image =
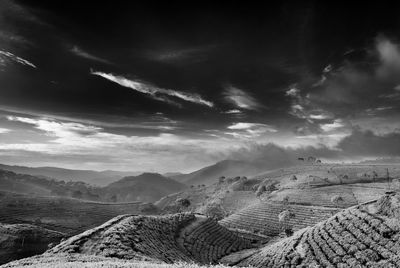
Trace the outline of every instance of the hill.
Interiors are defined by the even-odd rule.
[[[0,164],[0,169],[22,174],[28,174],[34,176],[43,176],[49,178],[53,178],[58,180],[75,181],[80,181],[99,186],[104,186],[125,176],[137,175],[141,172],[126,172],[106,170],[106,171],[80,170],[67,169],[54,167],[31,167],[8,165]]]
[[[398,267],[399,263],[400,245],[400,212],[399,208],[400,202],[398,195],[387,195],[375,202],[347,209],[320,223],[313,227],[304,229],[285,239],[262,248],[255,254],[239,262],[238,266],[269,267],[290,267],[294,266],[307,267]]]
[[[77,263],[84,263],[86,267],[136,267],[157,267],[164,263],[180,262],[194,263],[221,263],[244,267],[398,267],[400,250],[400,194],[389,193],[378,199],[340,211],[315,225],[301,229],[293,234],[288,233],[286,238],[271,239],[265,244],[260,244],[256,241],[240,236],[211,220],[195,214],[178,214],[166,216],[119,216],[98,227],[69,239],[49,250],[43,255],[9,263],[2,267],[51,267],[77,267]],[[282,217],[282,225],[287,227],[286,217]],[[191,267],[183,263],[183,267]]]
[[[268,170],[268,164],[261,165],[247,162],[243,161],[233,160],[225,160],[217,163],[213,165],[205,167],[197,171],[188,174],[184,174],[170,177],[173,179],[186,184],[195,186],[204,184],[207,185],[213,184],[213,183],[218,181],[218,178],[222,176],[226,177],[245,176],[252,176],[264,171]]]
[[[27,224],[0,224],[0,265],[16,259],[26,258],[33,255],[40,254],[47,250],[50,243],[58,244],[64,236],[64,234],[36,226]]]
[[[186,213],[163,216],[119,216],[98,227],[71,238],[49,250],[46,254],[51,254],[77,253],[108,257],[117,257],[121,259],[140,260],[146,260],[154,262],[178,263],[183,262],[194,262],[204,264],[216,263],[222,256],[245,249],[253,248],[257,245],[250,240],[239,236],[220,225],[215,221],[204,216]]]
[[[178,182],[172,179],[168,178],[156,173],[143,173],[143,174],[136,176],[125,177],[115,182],[110,184],[102,189],[107,196],[111,196],[115,201],[120,202],[138,201],[145,202],[154,202],[158,200],[162,197],[166,195],[180,191],[187,187],[183,184]]]
[[[100,188],[97,188],[82,182],[75,182],[71,181],[67,182],[51,179],[44,177],[40,177],[24,174],[19,174],[9,171],[0,169],[0,189],[4,191],[26,194],[45,196],[54,196],[71,197],[89,200],[101,200]]]
[[[124,214],[145,213],[141,211],[141,202],[121,203],[106,203],[80,200],[71,198],[44,196],[40,196],[19,194],[0,191],[0,223],[15,224],[32,224],[44,228],[64,233],[68,236],[74,235],[99,225],[118,215]]]
[[[41,255],[7,264],[1,267],[16,268],[16,267],[35,268],[83,268],[81,267],[90,268],[100,268],[98,267],[107,268],[204,268],[211,267],[208,265],[199,265],[192,263],[181,263],[173,264],[157,263],[142,261],[126,260],[115,258],[77,254],[60,254],[53,256],[43,256]],[[213,268],[227,268],[230,266],[218,265],[213,266]]]

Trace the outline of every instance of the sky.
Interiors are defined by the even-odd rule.
[[[30,166],[56,166],[70,168],[102,170],[108,169],[168,172],[172,171],[189,172],[221,160],[234,158],[266,160],[279,150],[293,157],[311,154],[326,160],[359,160],[367,158],[400,156],[400,22],[397,5],[383,1],[353,5],[342,1],[274,1],[265,6],[248,3],[223,5],[204,2],[186,3],[175,2],[138,4],[120,0],[109,3],[83,3],[79,1],[40,1],[0,0],[0,163]]]

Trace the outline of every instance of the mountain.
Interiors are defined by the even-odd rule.
[[[31,194],[41,196],[54,196],[69,197],[90,200],[100,201],[102,194],[100,187],[94,187],[86,183],[78,181],[72,181],[66,182],[45,177],[35,176],[27,174],[18,174],[14,172],[0,169],[0,189],[4,191],[23,194]]]
[[[31,167],[8,165],[0,164],[0,169],[11,171],[16,173],[33,175],[34,176],[42,176],[56,179],[70,181],[68,180],[76,181],[80,181],[99,186],[104,186],[121,178],[125,176],[134,176],[139,174],[142,172],[127,172],[107,170],[105,171],[81,170],[66,169],[62,168],[52,167]]]
[[[156,173],[144,173],[138,176],[133,176],[125,177],[115,182],[114,182],[103,188],[104,193],[108,194],[108,198],[117,202],[141,201],[144,202],[153,202],[158,200],[162,197],[170,194],[178,192],[186,188],[187,186],[183,184],[172,179],[168,178]]]
[[[265,165],[261,165],[257,163],[251,163],[243,161],[235,160],[225,160],[217,163],[213,165],[205,167],[197,171],[188,174],[184,174],[175,176],[171,176],[171,178],[182,183],[189,185],[199,185],[203,184],[208,185],[212,184],[218,181],[218,178],[222,176],[228,177],[245,176],[252,176],[264,171],[268,170]]]

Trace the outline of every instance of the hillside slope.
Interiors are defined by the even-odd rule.
[[[16,166],[0,164],[0,169],[11,171],[17,173],[24,174],[28,174],[34,176],[42,176],[56,179],[70,181],[68,180],[76,181],[80,181],[99,186],[104,186],[125,176],[134,176],[140,174],[140,172],[127,172],[106,170],[106,171],[80,170],[67,169],[54,167],[34,167]]]
[[[268,170],[267,165],[261,166],[258,164],[235,160],[224,160],[213,165],[205,167],[197,171],[188,174],[184,174],[170,177],[173,179],[188,185],[195,185],[195,186],[204,184],[209,185],[214,183],[218,181],[218,178],[222,176],[226,177],[247,176],[252,176],[257,174],[263,171]]]
[[[25,258],[33,255],[40,254],[47,250],[50,243],[58,244],[65,235],[61,233],[36,226],[28,224],[0,224],[0,264],[6,263],[13,260],[18,259]]]
[[[347,209],[313,227],[304,229],[285,239],[260,249],[257,253],[241,261],[238,266],[267,267],[381,267],[398,267],[400,260],[400,195],[386,195],[376,202]]]
[[[215,263],[222,257],[233,252],[254,247],[250,240],[239,236],[220,225],[215,221],[203,216],[187,213],[165,216],[119,216],[98,227],[71,238],[49,250],[46,254],[77,253],[134,260],[145,260],[156,262],[174,263],[179,262],[194,262],[206,264]]]
[[[158,200],[162,197],[172,193],[175,193],[182,190],[186,188],[186,185],[165,177],[159,174],[155,173],[144,173],[138,176],[125,177],[120,180],[110,184],[102,189],[107,196],[115,196],[115,201],[120,202],[138,201],[147,202],[154,202]]]

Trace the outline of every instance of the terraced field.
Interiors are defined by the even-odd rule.
[[[123,214],[132,214],[139,213],[140,202],[124,203],[102,203],[86,201],[75,199],[55,197],[43,197],[18,194],[0,191],[0,223],[7,223],[11,224],[22,223],[32,224],[52,230],[58,231],[66,234],[69,236],[77,234],[89,229],[97,226],[107,221],[116,216]]]
[[[168,216],[119,216],[100,226],[73,237],[58,245],[47,252],[49,254],[74,253],[139,260],[162,261],[167,263],[182,262],[194,262],[206,264],[213,263],[225,255],[255,246],[251,240],[243,238],[223,227],[213,220],[200,215],[182,213]]]
[[[265,202],[250,206],[236,213],[221,220],[219,223],[224,226],[230,229],[241,230],[247,230],[256,233],[260,233],[267,236],[276,236],[283,231],[282,229],[282,225],[279,221],[279,214],[284,211],[289,211],[293,213],[293,217],[289,219],[288,224],[295,231],[308,226],[312,226],[330,217],[336,213],[339,209],[332,208],[316,207],[312,206],[292,205],[294,204],[285,205],[281,203],[271,202]]]
[[[239,262],[238,266],[267,267],[398,267],[400,260],[400,241],[399,196],[387,195],[374,204],[364,205],[345,210],[311,228],[301,230],[291,237],[282,240],[276,243],[266,246],[251,256]]]

